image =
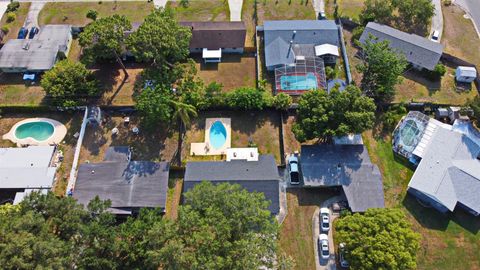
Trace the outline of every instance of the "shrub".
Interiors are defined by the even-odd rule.
[[[9,12],[13,12],[17,10],[19,8],[20,4],[18,1],[14,1],[10,3],[9,3],[6,10],[7,14]]]
[[[94,21],[97,19],[98,13],[96,10],[88,10],[87,15],[86,13],[86,17]]]
[[[326,72],[327,79],[332,80],[330,79],[334,79],[336,78],[338,73],[337,69],[333,68],[329,66],[328,65],[325,69],[325,74]]]
[[[13,12],[8,12],[7,15],[7,22],[11,22],[15,21],[16,17],[16,14]]]
[[[265,104],[265,98],[262,91],[257,90],[259,89],[247,87],[242,87],[244,88],[239,88],[231,92],[226,95],[226,102],[228,106],[234,109],[251,110],[255,109],[260,110],[264,108]]]
[[[8,25],[4,25],[0,28],[3,33],[6,34],[10,31],[10,26]]]
[[[445,75],[446,71],[446,67],[442,64],[437,64],[434,69],[434,73],[439,77],[441,77]]]
[[[383,130],[387,132],[393,131],[393,130],[402,117],[407,113],[407,110],[404,104],[397,104],[391,106],[388,111],[384,113],[383,118]]]
[[[359,26],[355,28],[352,33],[352,42],[354,42],[354,43],[359,40],[365,28],[363,26]]]
[[[283,93],[278,93],[273,99],[273,107],[279,110],[286,110],[291,106],[292,102],[292,98],[290,95]]]

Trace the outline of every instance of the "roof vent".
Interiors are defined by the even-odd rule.
[[[27,50],[28,50],[30,46],[30,42],[25,42],[23,46],[22,45],[22,49]]]

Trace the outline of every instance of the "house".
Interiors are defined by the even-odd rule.
[[[180,22],[181,25],[190,28],[192,32],[192,36],[189,47],[190,49],[190,53],[201,53],[203,58],[206,63],[211,62],[221,62],[222,53],[229,54],[242,54],[244,51],[246,32],[246,28],[244,22]]]
[[[55,162],[56,150],[55,146],[30,146],[23,148],[0,148],[0,204],[7,202],[12,202],[16,204],[22,201],[24,197],[33,191],[44,193],[48,192],[52,187],[55,180],[56,166]]]
[[[304,186],[312,188],[325,188],[340,187],[348,202],[350,209],[354,212],[364,212],[370,208],[385,208],[384,199],[383,184],[380,172],[377,166],[372,164],[365,146],[357,144],[344,144],[332,145],[322,144],[320,145],[303,145],[301,148],[301,156],[300,165],[303,176]]]
[[[264,194],[266,199],[270,201],[269,211],[276,216],[280,211],[280,207],[279,198],[280,194],[279,185],[279,177],[278,170],[273,155],[259,155],[257,160],[249,161],[236,159],[229,161],[188,162],[186,167],[183,190],[184,193],[190,190],[203,181],[209,181],[216,184],[223,183],[238,184],[250,192],[260,192]]]
[[[73,197],[81,204],[87,206],[89,202],[97,196],[103,200],[111,200],[111,205],[109,211],[119,216],[137,215],[141,208],[159,208],[165,210],[168,186],[169,170],[169,164],[165,162],[137,161],[132,161],[130,147],[120,146],[108,148],[105,155],[103,162],[95,163],[88,163],[80,165],[78,171],[77,178],[73,192]]]
[[[263,28],[259,28],[264,31],[264,37],[265,63],[267,70],[272,71],[276,68],[286,65],[290,65],[295,64],[296,59],[321,57],[325,57],[331,63],[335,57],[338,57],[339,35],[337,26],[333,20],[287,20],[285,21],[265,21]]]
[[[432,71],[438,63],[443,52],[443,45],[437,42],[432,41],[426,38],[413,34],[406,33],[385,25],[380,24],[373,22],[369,22],[365,28],[360,38],[360,42],[364,44],[371,34],[380,41],[386,40],[390,42],[390,47],[397,51],[399,54],[403,54],[408,62],[418,69],[426,69]]]
[[[27,72],[43,72],[51,69],[59,59],[65,58],[68,54],[72,40],[71,25],[44,25],[39,32],[33,39],[9,39],[0,50],[0,69],[4,72],[16,73]]]
[[[480,214],[480,165],[479,155],[480,151],[480,134],[469,122],[458,120],[452,125],[445,124],[429,117],[419,112],[411,112],[401,120],[394,133],[393,151],[411,161],[417,167],[408,185],[408,193],[443,213],[453,211],[458,207],[463,209],[476,216]]]
[[[470,83],[474,81],[476,79],[477,75],[477,71],[475,67],[459,66],[458,66],[455,73],[455,77],[457,82]]]

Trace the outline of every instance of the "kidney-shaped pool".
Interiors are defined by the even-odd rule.
[[[15,136],[19,139],[32,138],[37,141],[41,142],[46,140],[51,137],[54,132],[54,127],[52,124],[45,121],[38,121],[34,122],[30,122],[22,124],[17,127],[15,131]]]

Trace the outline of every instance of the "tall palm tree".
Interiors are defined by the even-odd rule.
[[[183,134],[185,130],[184,127],[186,127],[190,126],[191,122],[191,118],[194,117],[193,118],[198,116],[195,106],[181,102],[177,101],[172,101],[172,105],[174,108],[175,113],[174,114],[174,118],[176,118],[178,122],[179,129],[178,146],[177,150],[178,156],[178,164],[181,165],[181,148],[182,144]]]

